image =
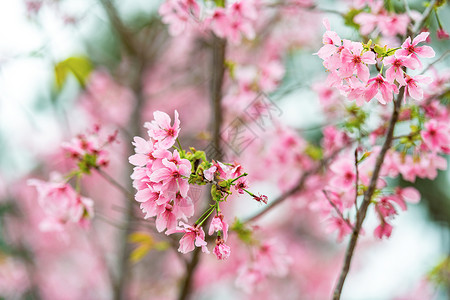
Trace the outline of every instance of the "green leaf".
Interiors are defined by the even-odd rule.
[[[359,30],[360,26],[360,25],[354,22],[354,17],[360,13],[362,12],[362,10],[352,9],[345,15],[344,14],[344,19],[345,25],[357,29],[355,30]]]
[[[153,242],[153,238],[149,234],[142,232],[133,232],[135,233],[131,233],[128,237],[128,241],[131,243],[149,243],[149,244]]]
[[[134,232],[128,236],[128,241],[132,243],[134,243],[138,245],[138,247],[131,252],[130,257],[129,257],[132,262],[135,263],[139,261],[145,257],[146,255],[155,245],[153,238],[149,234],[142,232]]]
[[[314,160],[319,160],[323,157],[323,153],[321,148],[311,144],[308,144],[305,150],[305,152],[308,156]]]
[[[357,163],[358,163],[358,164],[362,162],[369,157],[372,153],[371,151],[367,151],[367,153],[366,151],[360,159],[359,159]]]
[[[170,245],[168,242],[160,241],[162,242],[155,243],[154,245],[154,249],[159,251],[163,251],[168,249]]]
[[[151,245],[145,244],[141,244],[141,245],[132,251],[130,255],[130,260],[134,263],[136,263],[144,258],[151,249]]]
[[[245,243],[247,244],[251,244],[255,243],[255,241],[252,235],[252,230],[246,227],[246,225],[236,218],[234,223],[231,225],[230,230],[235,231],[237,234],[239,239]]]
[[[93,69],[93,67],[89,59],[85,57],[70,57],[56,64],[54,68],[56,84],[58,89],[61,90],[65,83],[69,74],[74,75],[80,85],[84,88],[86,84],[87,79]]]
[[[214,1],[217,7],[225,7],[225,0],[216,0]]]

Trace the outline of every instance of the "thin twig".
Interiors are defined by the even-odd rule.
[[[406,135],[401,135],[393,137],[393,140],[396,140],[404,138],[411,138],[421,133],[419,132],[421,131],[417,131]]]
[[[450,55],[450,50],[448,50],[444,52],[441,56],[426,67],[420,74],[421,75],[425,73],[427,71],[434,65],[445,58],[449,53]]]
[[[326,190],[322,190],[326,198],[330,204],[335,210],[338,214],[341,219],[353,230],[355,230],[355,228],[351,224],[348,219],[345,218],[343,214],[336,205],[330,198]]]
[[[333,160],[343,148],[347,147],[348,145],[344,147],[336,150],[330,155],[326,158],[322,159],[316,167],[309,171],[303,173],[296,186],[295,186],[286,192],[281,195],[273,201],[268,204],[264,209],[253,216],[248,218],[249,219],[244,220],[244,223],[254,222],[255,221],[283,202],[290,197],[298,192],[303,189],[304,185],[309,177],[310,176],[319,172],[325,167],[327,166],[329,162]]]
[[[144,47],[146,41],[135,39],[131,32],[123,23],[116,8],[113,4],[111,0],[99,0],[105,11],[113,28],[117,34],[123,50],[124,60],[129,61],[130,64],[126,78],[128,87],[133,91],[135,102],[127,126],[127,128],[131,136],[135,136],[140,135],[142,123],[142,108],[146,99],[143,93],[143,74],[147,67],[155,60],[157,51],[153,51],[154,47],[158,47],[158,43],[152,43],[151,47]],[[133,194],[133,188],[128,177],[128,184],[127,188],[121,188],[122,192],[127,191],[126,211],[124,217],[124,223],[125,229],[117,241],[118,257],[117,277],[113,292],[113,299],[117,300],[126,298],[127,286],[131,279],[129,256],[131,252],[131,248],[129,243],[127,243],[128,237],[133,231],[133,222],[135,211],[133,197],[129,196]],[[135,152],[130,142],[128,144],[127,151],[130,156]],[[133,170],[131,165],[129,165],[126,174],[131,174]],[[146,57],[144,50],[153,55]]]
[[[107,181],[112,185],[122,192],[129,200],[134,202],[134,194],[131,193],[128,189],[123,186],[108,174],[101,169],[102,168],[97,167],[95,169],[99,175]]]
[[[409,18],[410,17],[411,19],[411,12],[408,2],[408,0],[403,0],[404,6],[405,6],[405,10]]]
[[[375,167],[368,188],[364,194],[364,198],[358,211],[354,230],[347,248],[343,265],[333,295],[333,300],[339,300],[341,296],[343,286],[349,271],[354,252],[365,217],[373,195],[375,191],[382,165],[387,152],[391,147],[393,140],[395,126],[398,120],[403,97],[405,92],[405,87],[401,87],[396,100],[394,100],[394,106],[389,125],[387,134],[381,150],[376,160]],[[429,5],[423,13],[421,18],[415,25],[412,31],[408,31],[408,35],[415,35],[423,25],[430,14],[437,0],[432,0]]]
[[[391,146],[393,138],[394,129],[399,117],[399,113],[405,89],[406,88],[402,87],[397,98],[394,102],[394,109],[390,120],[387,134],[381,150],[377,158],[370,182],[367,190],[364,195],[363,201],[358,211],[355,226],[349,243],[346,251],[344,263],[336,286],[334,291],[333,298],[335,300],[339,300],[341,296],[343,286],[348,273],[361,228],[373,195],[375,191],[382,165],[386,154]]]
[[[417,33],[421,28],[433,10],[437,0],[432,0],[430,2],[422,15],[422,18],[417,22],[413,28],[412,32],[415,33]]]
[[[358,193],[359,177],[358,158],[358,148],[357,146],[354,153],[355,161],[355,177],[356,175],[355,182],[355,198],[354,202],[356,213],[356,217],[357,219],[358,211],[358,207],[357,203]]]
[[[223,155],[220,140],[221,142],[222,112],[222,89],[225,71],[226,44],[226,40],[225,40],[213,35],[212,50],[211,80],[210,91],[211,105],[213,118],[212,121],[212,142],[215,152],[213,153],[211,158],[217,160],[221,160]],[[186,300],[191,296],[192,282],[196,269],[201,257],[200,255],[201,251],[200,248],[196,247],[193,252],[191,260],[186,265],[186,274],[182,283],[178,298],[180,300]]]

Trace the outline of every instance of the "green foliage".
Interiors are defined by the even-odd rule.
[[[226,60],[225,63],[226,68],[229,70],[230,77],[231,79],[235,79],[235,71],[237,64],[234,62],[230,60]]]
[[[323,155],[323,151],[321,147],[313,145],[314,144],[308,144],[305,150],[306,155],[307,155],[314,160],[318,161],[318,160],[322,159]]]
[[[353,105],[346,108],[350,115],[349,119],[342,125],[350,132],[361,131],[363,125],[364,125],[367,118],[367,113],[359,107],[355,105]]]
[[[377,53],[378,57],[385,57],[394,55],[395,51],[401,48],[387,48],[387,46],[381,47],[380,45],[376,44],[375,43],[374,50]]]
[[[445,288],[449,288],[450,286],[450,256],[447,256],[441,261],[428,273],[428,277],[432,282],[438,286],[441,286]]]
[[[214,0],[215,3],[217,7],[225,7],[225,0]]]
[[[368,151],[363,154],[363,156],[356,162],[359,164],[368,158],[372,153],[371,151]]]
[[[243,223],[238,219],[236,218],[233,224],[231,225],[230,230],[236,232],[240,240],[247,244],[253,244],[256,242],[255,241],[252,235],[252,230],[250,229]]]
[[[90,174],[91,167],[92,168],[98,167],[97,166],[97,155],[85,154],[83,158],[79,163],[78,161],[78,166],[80,171],[85,174]]]
[[[359,31],[360,25],[354,22],[354,17],[363,11],[364,10],[351,9],[348,13],[343,16],[345,25],[346,25],[353,28]]]
[[[55,65],[54,69],[56,84],[58,91],[62,89],[67,79],[67,76],[70,74],[74,75],[80,85],[84,88],[86,84],[87,79],[93,69],[93,67],[89,59],[85,57],[70,57],[60,62]]]
[[[166,242],[155,242],[152,236],[146,233],[142,232],[134,232],[128,236],[128,241],[137,245],[137,247],[131,253],[129,259],[134,263],[136,263],[143,259],[148,253],[150,250],[154,249],[158,251],[162,251],[166,250],[170,245]]]

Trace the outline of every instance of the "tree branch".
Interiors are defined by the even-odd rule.
[[[298,192],[303,189],[305,183],[309,176],[317,173],[327,166],[329,162],[333,160],[342,149],[348,146],[348,145],[344,147],[334,151],[330,156],[326,158],[321,160],[317,166],[311,170],[303,173],[296,186],[295,186],[265,206],[263,210],[251,217],[245,220],[244,223],[254,222],[255,221],[283,202],[290,197]]]
[[[128,189],[123,186],[108,174],[98,167],[95,168],[95,169],[99,175],[124,194],[124,196],[128,197],[130,201],[132,201],[134,204],[134,194],[129,191]]]
[[[384,159],[387,152],[390,148],[393,140],[394,129],[399,117],[399,113],[405,89],[406,88],[402,87],[394,103],[393,111],[390,120],[387,134],[381,150],[377,158],[372,176],[367,190],[364,195],[363,201],[358,211],[356,221],[352,235],[346,251],[344,263],[337,283],[334,291],[333,298],[335,300],[339,300],[341,296],[343,286],[348,273],[361,228],[373,195],[376,189],[376,186]]]
[[[212,114],[212,142],[215,152],[210,159],[221,160],[223,156],[221,145],[221,137],[220,133],[222,124],[222,109],[221,105],[222,97],[222,90],[224,75],[225,74],[226,40],[225,40],[213,35],[212,50],[212,69],[210,91]],[[190,296],[192,287],[192,283],[197,265],[200,261],[200,256],[201,248],[196,247],[193,252],[191,260],[186,265],[186,274],[181,287],[178,297],[179,300],[187,300]]]

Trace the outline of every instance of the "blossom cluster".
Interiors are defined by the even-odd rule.
[[[202,225],[215,211],[215,215],[211,222],[208,234],[212,235],[217,232],[216,245],[213,252],[218,259],[226,259],[230,253],[230,247],[225,244],[228,234],[228,227],[220,208],[220,203],[226,201],[228,197],[232,193],[231,188],[241,194],[245,192],[252,196],[258,202],[267,203],[267,197],[263,195],[255,195],[247,190],[248,186],[241,166],[237,163],[229,164],[207,160],[204,152],[191,148],[189,153],[182,149],[178,139],[180,128],[179,112],[175,111],[173,125],[169,115],[160,111],[155,111],[153,122],[145,122],[144,127],[148,129],[149,140],[138,137],[134,137],[135,154],[129,157],[129,162],[135,166],[132,176],[133,185],[137,191],[135,198],[144,214],[145,218],[156,217],[156,227],[159,232],[166,230],[166,234],[185,233],[180,240],[179,252],[186,253],[191,251],[200,246],[203,252],[208,253],[206,238]],[[200,185],[211,184],[211,194],[213,202],[193,225],[185,224],[195,213],[194,201],[189,194],[190,185]],[[173,151],[168,150],[173,147]]]
[[[405,13],[397,13],[390,12],[385,9],[383,1],[373,1],[369,4],[370,12],[362,12],[358,14],[354,17],[354,22],[360,26],[360,33],[363,35],[368,35],[376,29],[380,31],[383,36],[388,37],[392,37],[398,35],[396,34],[404,35],[406,34],[408,26],[412,19]]]
[[[323,36],[323,46],[316,54],[324,60],[323,64],[329,72],[327,80],[330,85],[339,89],[341,93],[351,100],[356,100],[356,104],[360,106],[365,102],[369,102],[375,97],[382,105],[392,101],[394,94],[398,94],[400,86],[405,88],[404,96],[409,96],[416,100],[423,100],[423,90],[420,83],[430,83],[431,78],[421,75],[411,76],[405,73],[406,68],[413,70],[422,67],[419,57],[430,58],[435,56],[434,50],[428,46],[417,46],[429,36],[428,32],[421,33],[411,41],[409,36],[399,48],[386,49],[377,45],[372,47],[371,41],[365,44],[340,38],[336,32],[331,31],[329,23],[325,20],[324,24],[327,30]],[[369,66],[383,63],[377,76],[371,77]],[[383,67],[387,68],[383,77]]]
[[[61,232],[65,230],[65,224],[74,223],[86,228],[90,224],[90,220],[94,214],[94,204],[93,200],[80,194],[80,183],[83,175],[90,174],[92,169],[99,169],[109,166],[110,155],[106,147],[117,141],[117,131],[107,135],[106,136],[99,125],[95,125],[92,130],[88,130],[85,134],[80,134],[75,137],[69,142],[64,142],[60,145],[68,157],[76,163],[76,168],[71,171],[65,176],[55,172],[51,174],[49,182],[36,179],[32,179],[28,180],[28,185],[35,187],[38,193],[38,202],[45,214],[45,218],[40,224],[41,231],[56,231]],[[69,183],[72,178],[76,178],[76,185],[75,190]]]
[[[257,1],[252,0],[242,1],[226,1],[225,5],[219,1],[212,1],[207,4],[214,4],[213,7],[205,5],[201,6],[194,0],[167,0],[159,7],[159,12],[162,18],[163,22],[169,25],[169,32],[173,35],[179,35],[189,26],[196,28],[204,28],[212,30],[218,36],[226,39],[235,44],[239,43],[243,37],[250,39],[255,39],[255,34],[254,23],[258,16]]]
[[[439,95],[447,89],[444,77],[436,73],[433,79],[420,73],[414,76],[407,74],[408,70],[416,70],[416,74],[422,66],[421,58],[430,58],[435,56],[434,50],[428,46],[419,45],[429,37],[429,32],[422,32],[413,39],[409,37],[397,48],[375,45],[370,41],[366,44],[340,38],[336,32],[331,31],[329,23],[325,19],[324,24],[327,30],[323,36],[323,46],[316,54],[323,60],[323,64],[329,73],[326,82],[314,85],[328,114],[335,117],[339,114],[346,120],[341,124],[342,130],[330,125],[324,128],[323,148],[330,154],[332,149],[340,149],[334,145],[342,145],[338,133],[345,134],[347,141],[355,138],[359,146],[348,149],[344,147],[330,165],[329,172],[323,175],[328,184],[324,187],[311,185],[311,191],[321,201],[312,205],[314,209],[319,209],[328,220],[329,230],[338,232],[338,241],[353,231],[351,212],[358,209],[359,201],[368,189],[381,147],[376,142],[385,138],[389,123],[389,115],[384,113],[389,104],[403,88],[403,99],[396,99],[404,105],[399,112],[398,129],[394,130],[393,147],[387,151],[371,202],[380,224],[374,229],[374,235],[379,238],[390,237],[392,230],[392,220],[400,210],[407,210],[407,203],[414,204],[420,202],[420,193],[413,187],[389,187],[387,179],[400,176],[407,181],[414,182],[416,177],[434,179],[437,175],[437,171],[447,169],[447,162],[441,155],[449,153],[450,132],[447,120],[449,115],[448,109],[440,102]],[[379,108],[382,112],[378,128],[368,124],[369,113],[365,111],[364,103],[371,101],[374,97],[384,105]],[[377,19],[381,23],[387,15],[381,12]],[[404,101],[408,97],[417,100],[426,100],[421,102]],[[344,100],[356,100],[356,106]],[[377,70],[377,74],[371,76],[371,69]],[[363,22],[370,22],[369,17]],[[362,12],[358,16],[366,16]]]
[[[114,133],[104,136],[100,125],[94,125],[92,129],[87,131],[86,134],[80,134],[75,137],[69,142],[65,142],[61,145],[63,149],[68,155],[71,158],[75,161],[82,170],[89,172],[89,168],[102,167],[106,167],[109,163],[109,153],[105,148],[109,145],[117,141],[117,136],[118,132],[117,129]]]
[[[38,202],[45,214],[45,218],[39,225],[41,231],[57,231],[61,232],[65,229],[65,225],[69,223],[76,223],[83,227],[89,226],[89,220],[93,215],[93,201],[89,198],[81,196],[78,192],[73,189],[71,185],[66,182],[60,175],[56,173],[52,175],[51,181],[45,181],[34,179],[29,179],[28,184],[35,187],[38,193]]]

